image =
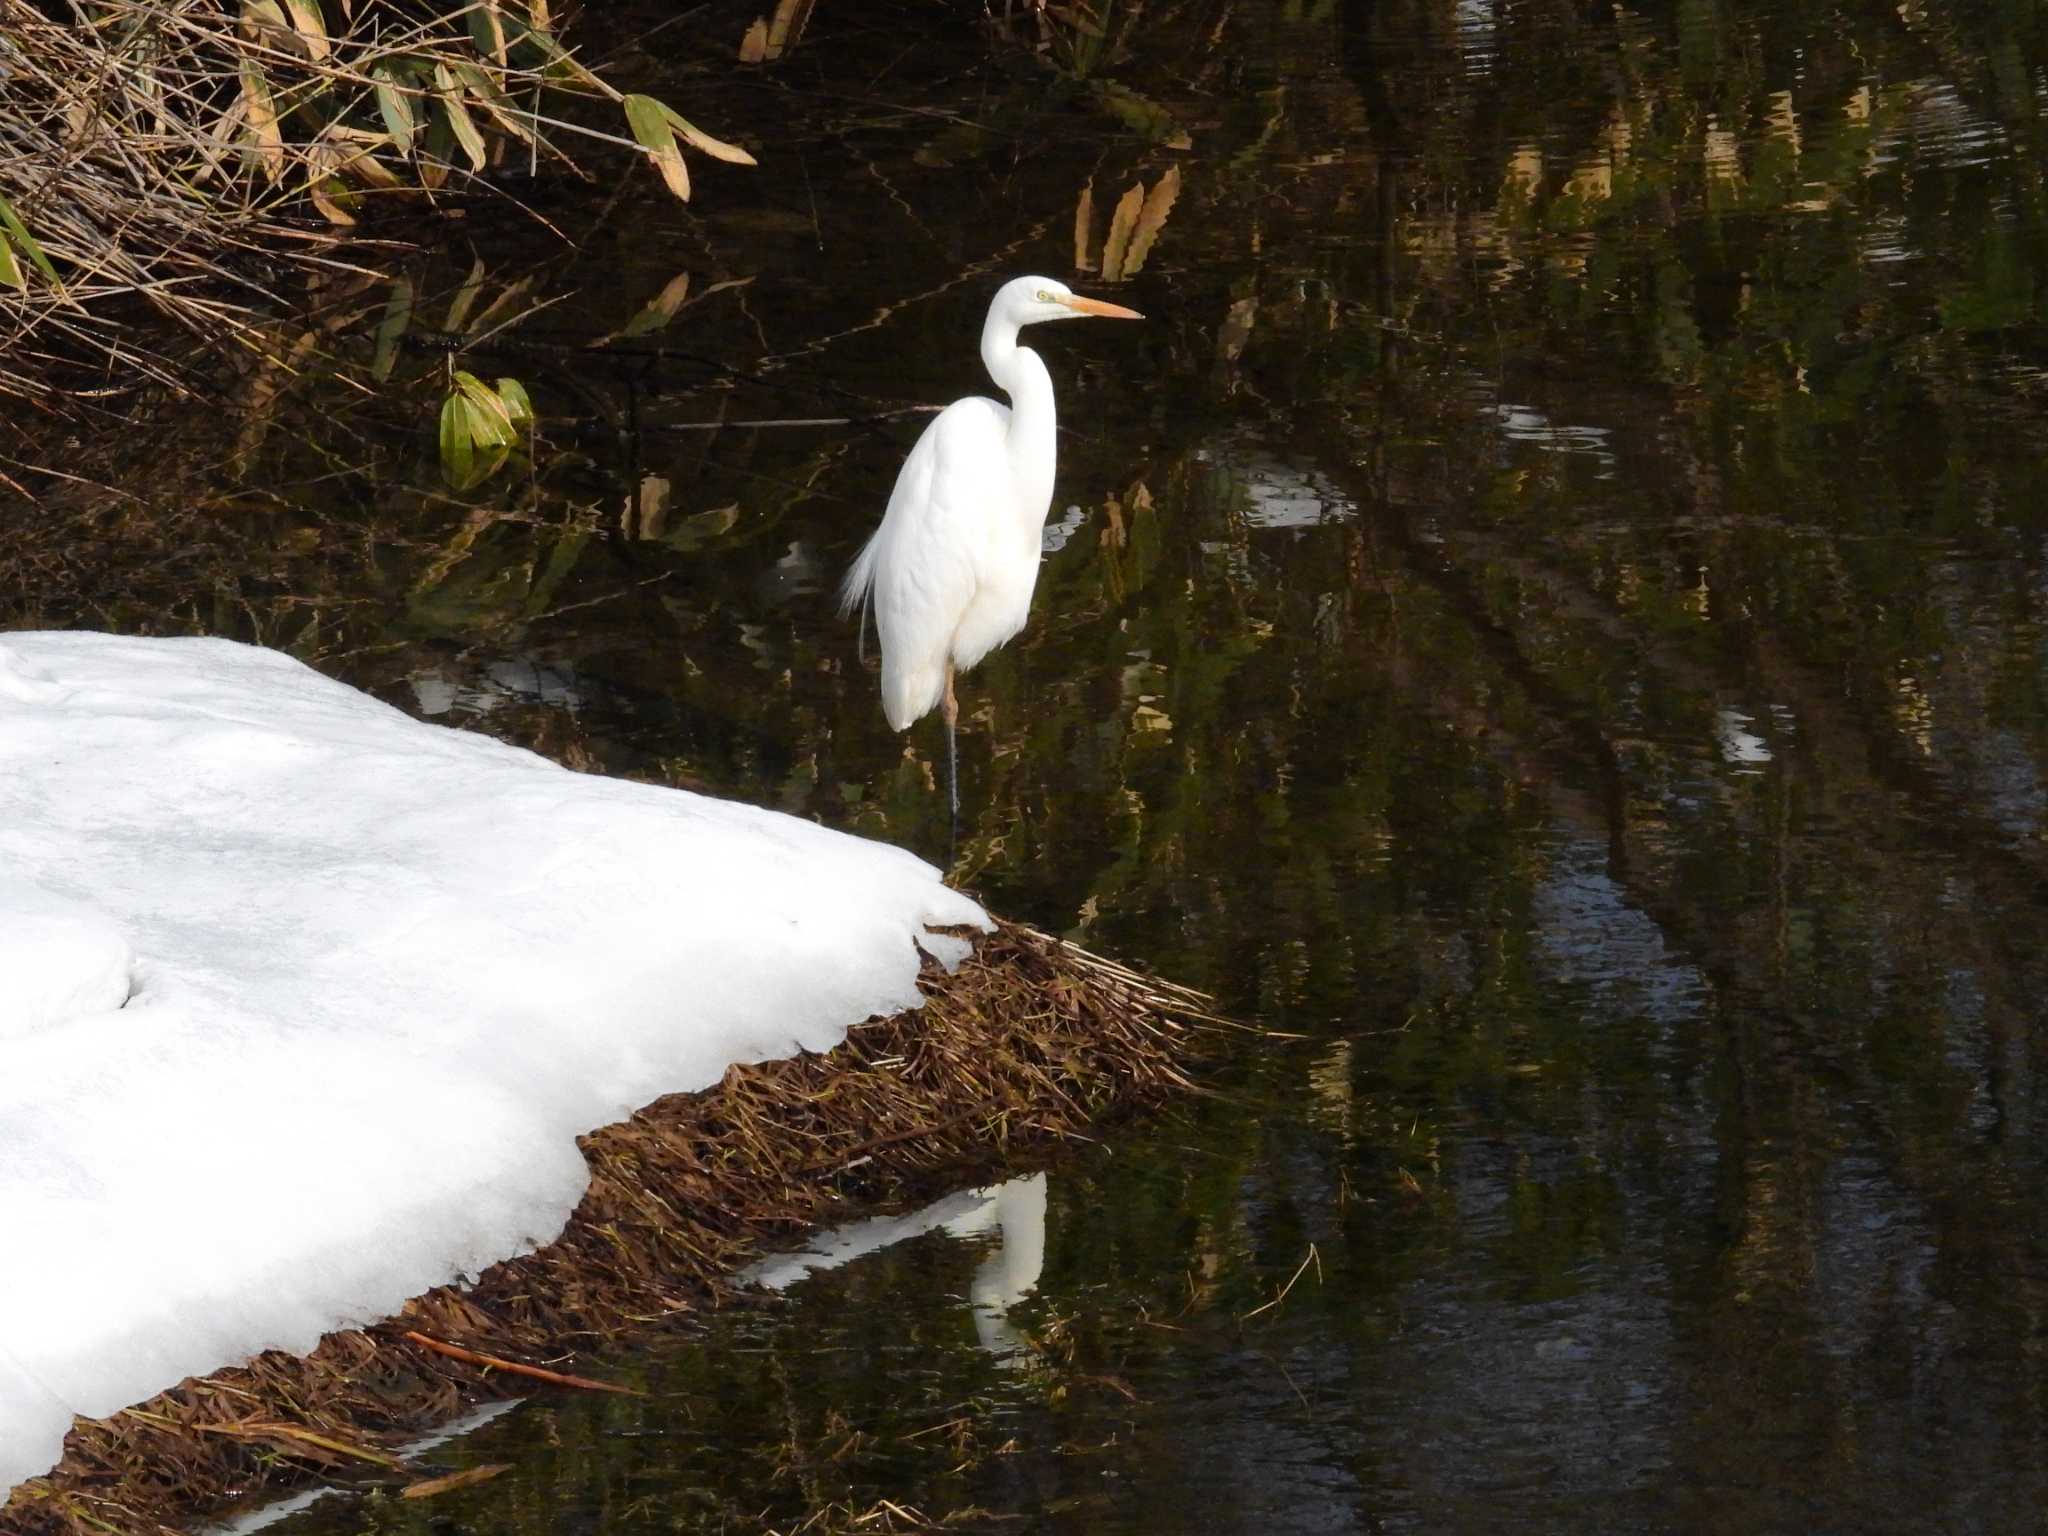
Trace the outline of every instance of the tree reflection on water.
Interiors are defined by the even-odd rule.
[[[496,239],[488,282],[551,298],[549,336],[615,336],[690,267],[699,299],[613,357],[517,326],[505,334],[550,429],[534,462],[459,503],[437,489],[417,406],[441,364],[409,357],[373,397],[250,363],[232,416],[195,427],[125,499],[59,494],[37,512],[8,619],[226,632],[286,646],[405,705],[591,766],[736,794],[941,854],[936,731],[892,736],[826,593],[877,509],[915,418],[799,429],[680,430],[713,419],[860,416],[980,389],[967,342],[997,279],[1019,269],[1071,272],[1154,316],[1138,339],[1047,341],[1070,432],[1034,626],[982,668],[964,729],[962,878],[996,905],[1193,983],[1302,1040],[1246,1049],[1207,1100],[1054,1178],[1037,1297],[1014,1311],[1043,1368],[997,1372],[933,1288],[966,1289],[971,1261],[918,1245],[815,1281],[780,1323],[751,1319],[662,1364],[681,1406],[568,1405],[494,1426],[522,1466],[474,1496],[504,1528],[543,1530],[564,1504],[623,1531],[898,1496],[933,1514],[977,1504],[1069,1530],[1468,1528],[2023,1528],[2042,1499],[2042,1056],[2048,336],[2044,336],[2043,36],[2031,13],[1725,0],[1583,12],[1507,4],[1189,3],[1048,75],[992,66],[969,35],[904,54],[878,13],[821,14],[773,72],[726,83],[714,117],[780,150],[722,205],[599,218],[579,255]],[[371,281],[311,325],[341,367],[369,365],[387,286]],[[463,283],[469,252],[412,273],[423,295]]]

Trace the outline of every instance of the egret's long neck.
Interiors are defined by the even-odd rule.
[[[1020,514],[1028,521],[1033,536],[1044,522],[1052,493],[1056,459],[1056,410],[1051,377],[1036,352],[1018,344],[1018,327],[991,315],[983,331],[980,354],[993,381],[1010,396],[1012,409],[1006,449],[1020,494]]]

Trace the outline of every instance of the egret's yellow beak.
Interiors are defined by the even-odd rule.
[[[1136,320],[1144,319],[1143,315],[1132,309],[1077,295],[1069,295],[1056,301],[1083,315],[1110,318]]]

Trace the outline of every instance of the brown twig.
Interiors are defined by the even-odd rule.
[[[646,1396],[641,1390],[590,1378],[567,1374],[507,1360],[433,1338],[413,1330],[406,1330],[402,1337],[422,1347],[462,1362],[567,1388],[608,1392],[622,1395]]]

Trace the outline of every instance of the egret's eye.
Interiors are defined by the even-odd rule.
[[[1039,290],[1036,296],[1038,301],[1048,303],[1053,302],[1053,296],[1049,291],[1043,290]]]

